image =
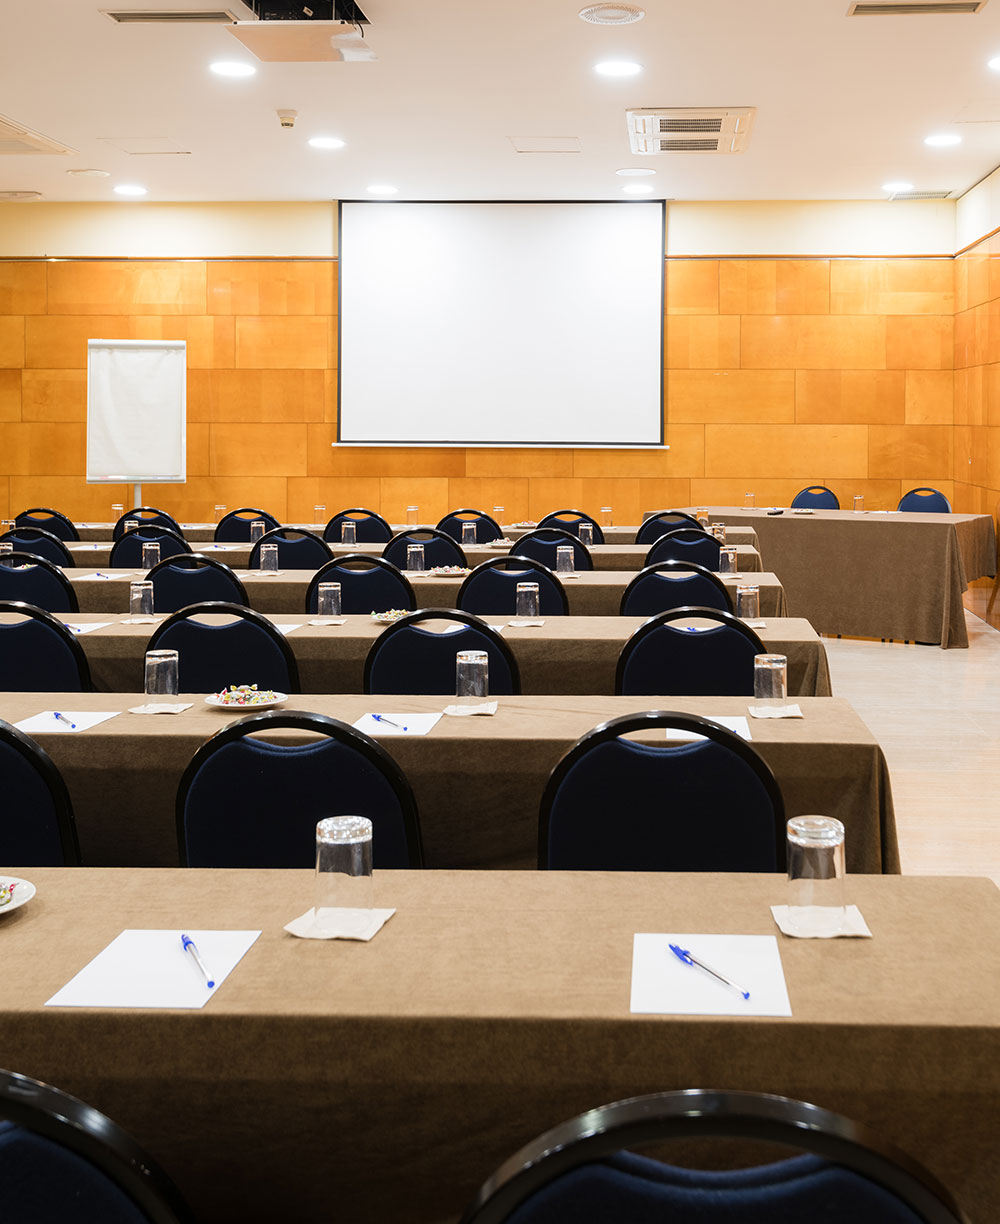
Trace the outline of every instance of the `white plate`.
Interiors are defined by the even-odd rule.
[[[243,711],[248,713],[270,709],[282,705],[288,698],[287,694],[276,691],[273,700],[243,705],[231,702],[224,702],[215,694],[210,695],[205,698],[205,703],[216,708],[238,711]]]
[[[17,886],[12,899],[6,904],[0,906],[0,916],[16,909],[30,901],[36,894],[36,887],[28,881],[15,877],[0,876],[0,885],[16,884]]]

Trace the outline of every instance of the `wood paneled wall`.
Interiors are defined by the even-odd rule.
[[[956,508],[992,513],[1000,500],[1000,235],[994,235],[955,259],[956,308],[955,323],[955,470]]]
[[[261,506],[288,520],[311,518],[313,504],[372,506],[396,522],[411,501],[430,520],[455,507],[504,505],[510,518],[536,517],[556,507],[613,505],[617,522],[634,522],[647,507],[740,501],[749,488],[763,501],[786,502],[806,482],[828,483],[845,502],[860,491],[869,507],[891,508],[908,486],[931,483],[963,501],[980,484],[963,479],[958,456],[973,422],[955,416],[955,272],[976,262],[964,259],[669,259],[666,267],[665,408],[668,451],[335,448],[337,267],[334,260],[0,262],[0,505],[5,514],[33,505],[57,506],[80,518],[107,518],[111,502],[127,500],[127,489],[84,483],[87,338],[176,338],[188,340],[188,482],[180,486],[145,486],[145,499],[187,519],[204,518],[216,504]],[[960,334],[979,336],[996,298],[980,296],[960,308]],[[970,394],[963,365],[961,409],[967,416]],[[984,487],[988,465],[985,438],[980,459]],[[973,278],[961,272],[963,304]]]

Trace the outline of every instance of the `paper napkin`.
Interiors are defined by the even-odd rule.
[[[748,711],[753,718],[764,719],[804,718],[800,707],[797,703],[785,704],[771,706],[761,705],[748,705]]]
[[[328,940],[339,939],[370,941],[395,913],[396,908],[367,910],[343,908],[333,911],[337,917],[332,922],[328,919],[326,923],[334,929],[318,930],[315,924],[315,909],[311,908],[303,914],[285,925],[283,929],[299,938]]]
[[[873,938],[872,934],[857,906],[851,905],[845,907],[844,921],[840,929],[829,934],[813,935],[803,935],[790,927],[788,916],[788,905],[776,905],[770,907],[774,920],[783,934],[795,938],[829,938],[848,937]]]
[[[448,716],[466,716],[475,715],[492,716],[497,712],[498,702],[494,700],[481,702],[474,705],[450,705],[445,707],[444,714]]]

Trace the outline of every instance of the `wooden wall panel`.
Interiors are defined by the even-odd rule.
[[[720,310],[723,314],[788,315],[824,315],[830,311],[830,260],[726,260],[720,267]]]
[[[189,314],[202,315],[206,314],[206,264],[202,261],[187,260],[145,261],[114,260],[110,261],[56,261],[47,263],[48,313],[68,315],[79,314],[92,315],[113,314],[140,315]]]
[[[22,388],[21,384],[22,372],[16,369],[0,369],[0,421],[21,421],[22,407]]]
[[[11,315],[9,316],[0,316],[0,368],[21,368],[25,363],[25,317],[21,315]]]
[[[208,265],[208,314],[261,316],[282,315],[333,315],[337,314],[336,266],[326,261],[306,261],[295,263],[284,261],[256,262],[214,262]]]
[[[1000,242],[995,235],[954,260],[955,299],[953,360],[954,364],[954,414],[953,445],[954,505],[957,510],[993,513],[1000,502]]]
[[[29,315],[44,314],[47,309],[46,278],[46,264],[42,262],[23,263],[15,262],[0,262],[0,315]]]

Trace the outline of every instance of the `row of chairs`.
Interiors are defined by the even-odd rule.
[[[898,502],[897,511],[916,512],[951,513],[951,507],[946,495],[931,487],[918,487],[908,491]],[[826,486],[813,485],[805,488],[795,495],[791,504],[792,508],[831,509],[840,509],[840,502],[835,493]]]

